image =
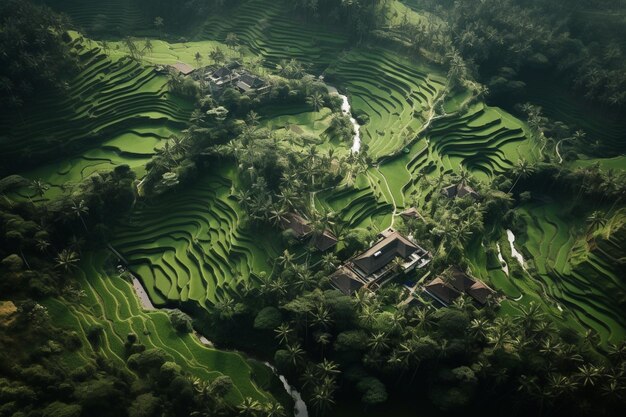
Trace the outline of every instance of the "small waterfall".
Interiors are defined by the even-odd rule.
[[[307,417],[309,416],[307,407],[304,401],[303,401],[300,393],[290,385],[286,378],[282,375],[278,374],[276,368],[269,363],[265,362],[265,365],[272,370],[273,373],[278,376],[283,385],[286,392],[293,398],[294,402],[294,417]]]

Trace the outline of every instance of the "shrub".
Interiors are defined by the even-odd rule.
[[[282,316],[280,312],[277,308],[269,306],[262,309],[257,315],[254,321],[254,328],[261,330],[270,330],[274,329],[280,325],[282,321]]]
[[[183,333],[188,333],[192,332],[193,328],[191,319],[188,315],[177,309],[170,311],[169,315],[170,321],[173,326],[178,332]]]

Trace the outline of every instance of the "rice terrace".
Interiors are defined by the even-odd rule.
[[[606,0],[158,0],[0,0],[0,417],[344,416],[615,416],[626,411],[626,132],[626,3]]]

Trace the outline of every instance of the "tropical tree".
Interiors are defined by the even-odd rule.
[[[238,45],[239,41],[238,37],[236,33],[230,32],[232,33],[228,33],[226,37],[224,42],[229,48],[233,49]]]
[[[520,179],[524,178],[528,178],[534,172],[534,168],[527,160],[523,158],[518,160],[518,161],[513,168],[512,172],[516,177],[515,181],[507,193],[511,193],[517,184]]]
[[[292,335],[293,335],[294,331],[288,323],[283,323],[277,327],[274,331],[276,334],[275,338],[276,337],[282,345],[283,344],[288,344]]]
[[[588,230],[588,238],[597,230],[602,227],[606,225],[607,221],[606,217],[604,215],[601,211],[595,211],[587,218]]]
[[[55,259],[58,268],[63,269],[66,273],[73,269],[77,268],[77,264],[80,260],[80,259],[77,253],[68,249],[64,249],[60,252],[59,252]]]
[[[316,112],[318,112],[324,105],[324,100],[323,96],[319,93],[315,93],[307,97],[306,102],[308,104],[313,107]]]
[[[194,56],[194,59],[198,67],[201,65],[202,60],[202,56],[200,52],[196,52]]]
[[[220,47],[216,47],[216,48],[212,50],[209,54],[209,58],[214,62],[218,64],[222,63],[226,60],[226,56],[225,54]]]

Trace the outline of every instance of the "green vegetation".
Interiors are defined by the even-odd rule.
[[[626,195],[623,130],[624,77],[622,5],[607,5],[606,0],[486,0],[479,2],[399,0],[183,0],[42,0],[70,20],[28,2],[6,0],[0,7],[0,277],[0,416],[289,416],[294,403],[265,363],[270,362],[301,393],[311,415],[330,415],[350,404],[354,414],[381,414],[390,404],[427,403],[425,414],[501,415],[503,409],[521,415],[611,415],[624,407]],[[433,258],[425,267],[346,295],[333,288],[332,273],[391,227],[414,240]],[[483,304],[462,295],[444,308],[423,289],[435,277],[448,284],[455,267],[496,290]],[[400,271],[401,258],[388,264]]]

